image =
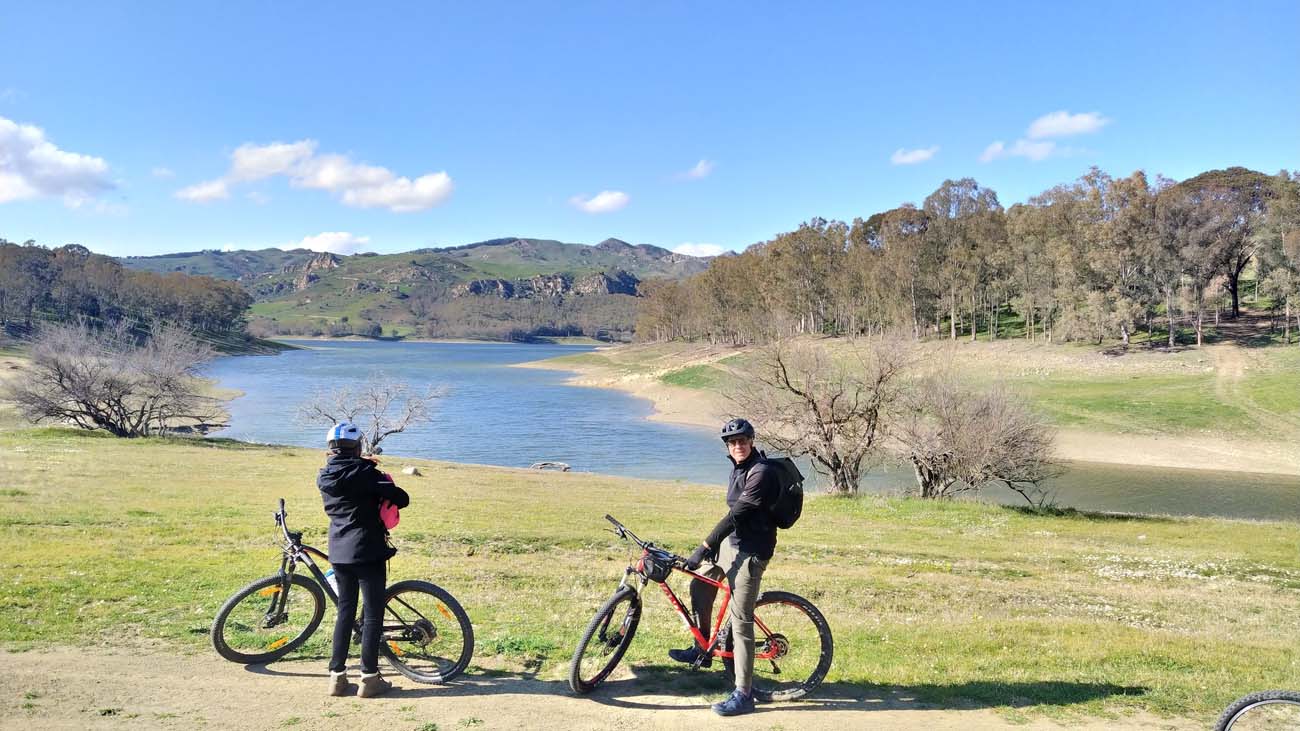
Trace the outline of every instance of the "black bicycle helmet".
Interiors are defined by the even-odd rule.
[[[728,439],[739,436],[753,439],[755,435],[755,430],[752,424],[747,420],[743,418],[738,418],[728,421],[722,428],[720,438],[725,441]]]

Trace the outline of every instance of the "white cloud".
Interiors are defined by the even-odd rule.
[[[211,181],[202,182],[180,189],[174,193],[174,197],[194,203],[206,203],[211,201],[229,199],[229,193],[228,186],[224,178]]]
[[[345,255],[351,254],[361,250],[369,244],[371,238],[367,236],[355,236],[348,232],[324,232],[319,234],[304,237],[301,241],[287,244],[280,247],[282,250],[301,249]]]
[[[0,116],[0,203],[42,197],[61,196],[69,207],[80,207],[89,199],[115,186],[107,176],[109,166],[102,158],[64,151],[47,140],[43,129],[30,125],[21,125]]]
[[[155,167],[151,170],[151,174],[154,178],[163,179],[169,179],[174,177],[175,173],[170,168],[159,166],[160,167]]]
[[[247,181],[258,180],[279,174],[291,174],[305,161],[311,158],[314,153],[317,143],[313,140],[304,140],[294,143],[284,143],[276,142],[265,145],[245,144],[237,148],[232,155],[231,169],[227,176],[231,181]]]
[[[578,209],[591,214],[596,214],[616,211],[623,208],[629,203],[630,199],[628,195],[621,191],[603,191],[587,199],[581,195],[570,198],[570,203]]]
[[[1039,139],[1070,136],[1095,133],[1111,121],[1097,112],[1073,114],[1065,110],[1061,110],[1044,115],[1033,121],[1026,132],[1029,139]]]
[[[258,205],[264,205],[270,202],[271,197],[265,193],[258,191],[251,191],[245,195],[247,199]]]
[[[673,252],[690,256],[707,257],[718,256],[725,252],[725,248],[719,245],[708,243],[694,243],[688,242],[678,245],[672,249]]]
[[[1009,147],[1001,141],[997,141],[989,145],[980,156],[980,161],[985,163],[995,160],[1011,157],[1023,157],[1035,162],[1040,161],[1054,155],[1068,154],[1066,149],[1057,147],[1056,143],[1052,141],[1033,141],[1022,139],[1018,139]]]
[[[422,175],[414,179],[398,176],[387,168],[354,162],[344,154],[316,154],[317,143],[313,140],[302,140],[294,143],[243,144],[232,153],[230,170],[222,178],[178,191],[177,197],[199,201],[228,197],[227,189],[232,184],[280,176],[287,177],[294,187],[329,191],[346,205],[361,208],[385,208],[394,212],[413,212],[429,209],[445,201],[454,188],[452,180],[446,171]],[[256,202],[262,203],[267,199],[250,196]],[[204,192],[215,197],[201,197]]]
[[[343,191],[342,199],[345,204],[362,208],[386,208],[395,212],[412,212],[427,209],[439,204],[451,194],[453,187],[451,179],[444,171],[419,177],[413,181],[405,177],[395,178],[380,185],[351,188]]]
[[[931,147],[908,150],[901,148],[897,149],[890,157],[891,164],[896,165],[910,165],[928,161],[933,158],[940,148],[936,145]]]
[[[706,159],[701,159],[690,169],[677,176],[681,179],[692,180],[696,180],[704,178],[711,174],[716,166],[714,162]]]

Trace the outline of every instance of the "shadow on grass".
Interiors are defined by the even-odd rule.
[[[1168,523],[1177,522],[1180,518],[1173,516],[1154,514],[1130,513],[1079,510],[1074,508],[1048,507],[1033,507],[1021,505],[1002,505],[1002,509],[1030,516],[1041,516],[1103,522],[1126,522],[1135,521],[1159,523]]]

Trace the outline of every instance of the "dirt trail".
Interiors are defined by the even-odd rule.
[[[707,708],[712,696],[639,695],[635,679],[614,682],[586,699],[572,696],[563,684],[511,675],[474,674],[448,686],[420,686],[397,676],[395,692],[379,699],[332,698],[325,695],[326,675],[320,661],[279,663],[266,667],[245,668],[206,654],[174,655],[127,651],[55,649],[0,655],[0,671],[7,687],[0,703],[0,729],[193,729],[381,729],[385,731],[481,729],[671,729],[716,727],[720,720]],[[931,710],[888,693],[873,697],[837,697],[797,703],[761,706],[758,713],[726,722],[733,729],[787,729],[841,731],[845,729],[921,729],[979,731],[995,729],[1167,729],[1180,731],[1200,727],[1190,721],[1146,716],[1081,721],[1064,726],[1044,718],[1016,724],[990,710]]]

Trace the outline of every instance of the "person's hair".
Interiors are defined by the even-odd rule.
[[[352,440],[334,440],[329,443],[329,454],[332,456],[355,457],[359,457],[361,453],[361,447],[360,442]]]

